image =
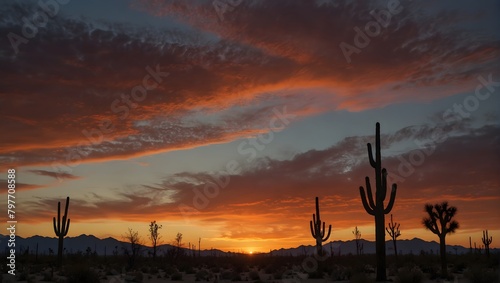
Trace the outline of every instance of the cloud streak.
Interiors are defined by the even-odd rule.
[[[2,79],[0,97],[2,108],[0,131],[10,133],[0,144],[0,163],[20,166],[75,163],[114,160],[216,143],[222,143],[263,132],[262,121],[266,109],[287,105],[290,112],[304,117],[335,109],[362,110],[415,99],[415,89],[420,88],[418,100],[427,100],[450,94],[457,89],[472,89],[477,73],[497,72],[493,67],[499,60],[499,40],[484,36],[473,36],[473,31],[452,25],[465,12],[426,14],[417,4],[403,3],[403,11],[393,18],[391,24],[361,52],[353,65],[347,64],[338,47],[340,42],[354,38],[353,27],[364,25],[370,19],[369,11],[384,7],[363,3],[339,2],[335,5],[321,5],[306,1],[261,1],[245,2],[220,23],[210,1],[199,1],[189,5],[178,1],[142,1],[146,10],[159,16],[171,17],[191,27],[190,29],[141,27],[130,24],[78,20],[61,16],[48,23],[28,44],[37,48],[24,48],[17,56],[6,52],[0,57]],[[147,66],[158,66],[169,75],[139,103],[130,98],[131,90],[142,83]],[[30,6],[17,6],[13,4],[2,7],[5,17],[0,23],[1,34],[21,28],[19,20]],[[101,142],[99,131],[102,124],[114,126]],[[303,97],[311,89],[319,89],[321,94]],[[465,45],[465,38],[477,38],[474,45]],[[9,41],[2,41],[1,50],[10,50]],[[480,22],[480,17],[468,17],[469,22]]]
[[[237,241],[267,239],[280,239],[290,243],[309,238],[307,225],[314,207],[313,202],[315,195],[321,198],[323,218],[333,225],[334,230],[350,229],[354,225],[371,225],[373,220],[364,210],[361,204],[358,188],[363,182],[365,176],[372,177],[373,172],[367,161],[365,141],[372,140],[372,136],[349,137],[325,150],[313,150],[299,154],[288,160],[261,159],[238,174],[231,175],[228,183],[203,209],[182,211],[178,207],[196,207],[193,202],[195,189],[202,191],[206,184],[213,181],[214,176],[207,172],[185,172],[167,176],[162,183],[142,186],[131,191],[117,193],[118,197],[112,199],[95,196],[84,200],[72,200],[72,221],[92,221],[92,216],[96,219],[117,219],[125,221],[144,221],[145,210],[151,219],[163,219],[168,214],[167,221],[191,221],[221,226],[220,238]],[[499,161],[487,157],[500,152],[500,129],[491,125],[478,129],[467,128],[468,134],[454,135],[438,144],[434,153],[412,174],[399,183],[398,195],[392,212],[405,230],[422,228],[420,223],[425,203],[446,200],[459,208],[458,221],[465,227],[491,227],[491,223],[497,223],[500,179],[495,169],[500,166]],[[49,219],[57,203],[57,199],[42,199],[26,205],[30,208],[19,212],[21,216],[25,214],[33,215],[29,221],[37,222]],[[424,125],[410,131],[406,128],[391,134],[383,135],[383,144],[387,146],[402,140],[413,140],[417,136],[428,139],[428,126]],[[384,154],[383,162],[390,175],[396,174],[400,155],[388,156]],[[455,164],[468,164],[458,168]],[[241,225],[243,216],[247,224]],[[369,236],[372,232],[366,230],[365,235]]]

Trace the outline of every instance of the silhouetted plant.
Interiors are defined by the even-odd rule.
[[[425,204],[425,210],[429,216],[424,218],[422,222],[424,226],[439,237],[440,241],[440,251],[442,275],[443,279],[447,277],[446,252],[446,247],[445,238],[447,234],[454,233],[459,227],[458,222],[452,219],[455,215],[457,211],[457,207],[449,206],[447,201],[442,203],[433,205],[429,204]]]
[[[386,228],[386,230],[389,235],[392,239],[394,247],[394,250],[396,258],[397,258],[397,246],[396,241],[398,236],[399,237],[401,234],[399,229],[400,225],[400,224],[396,222],[393,222],[393,216],[391,213],[390,219],[391,217],[391,221]]]
[[[472,244],[471,237],[469,237],[469,246],[470,244],[469,253],[472,254],[473,253]]]
[[[159,234],[158,230],[162,228],[162,225],[159,225],[155,222],[157,221],[152,221],[149,226],[149,238],[151,241],[153,248],[153,258],[156,258],[157,250],[157,246],[161,238],[161,237]]]
[[[359,256],[361,252],[361,245],[360,241],[361,237],[361,233],[357,227],[356,225],[354,232],[353,230],[352,232],[355,237],[356,248],[356,252],[358,256]]]
[[[70,223],[70,219],[66,216],[68,216],[68,212],[69,202],[70,198],[68,196],[66,200],[65,211],[61,222],[60,207],[61,203],[59,201],[58,204],[57,225],[56,224],[56,219],[57,218],[53,217],[53,221],[54,231],[56,235],[58,238],[58,256],[57,260],[58,266],[61,266],[62,262],[63,248],[63,241],[69,230]]]
[[[493,236],[489,237],[488,232],[488,230],[484,230],[483,233],[482,241],[484,245],[486,255],[489,257],[489,246],[492,242],[492,237]]]
[[[363,205],[368,214],[374,216],[375,220],[376,247],[377,265],[377,270],[376,281],[386,281],[385,236],[385,214],[388,214],[392,209],[395,200],[397,185],[393,183],[389,202],[386,208],[384,205],[384,200],[386,199],[387,187],[387,176],[388,174],[385,168],[382,168],[381,159],[380,130],[380,125],[377,121],[376,126],[376,148],[375,159],[373,156],[372,147],[370,143],[367,144],[369,161],[371,166],[375,169],[375,181],[376,187],[375,198],[373,197],[369,177],[365,177],[366,187],[366,195],[363,186],[359,186],[360,194]]]
[[[140,253],[141,247],[141,240],[139,235],[137,231],[134,231],[130,228],[129,227],[127,233],[123,236],[122,237],[130,243],[130,250],[124,247],[123,249],[124,253],[128,258],[128,266],[130,269],[134,267],[136,260]]]
[[[312,236],[316,239],[316,247],[318,256],[323,254],[322,246],[322,242],[323,242],[327,241],[330,236],[331,230],[331,225],[329,225],[329,228],[328,233],[325,237],[325,222],[321,222],[320,216],[319,205],[319,200],[317,196],[316,199],[316,214],[313,214],[313,219],[310,223],[310,227]],[[322,229],[321,227],[322,224]]]

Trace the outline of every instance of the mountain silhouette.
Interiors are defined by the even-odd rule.
[[[129,248],[129,243],[109,237],[101,240],[93,235],[87,235],[83,234],[78,236],[65,238],[65,253],[79,253],[86,254],[86,251],[89,247],[92,253],[96,252],[99,255],[113,255],[113,251],[123,254],[123,248]],[[17,253],[21,254],[27,251],[34,254],[38,243],[38,253],[48,255],[51,248],[57,254],[57,246],[58,242],[56,237],[44,237],[39,235],[26,238],[16,236],[16,243]],[[429,242],[418,238],[414,238],[410,240],[398,240],[398,253],[405,254],[420,254],[421,252],[439,254],[439,243],[433,241]],[[356,254],[356,247],[355,240],[349,240],[347,241],[336,241],[325,243],[322,248],[328,253],[333,249],[334,256],[339,256],[339,250],[341,255]],[[283,248],[270,251],[273,255],[290,256],[313,255],[316,249],[316,245],[302,245],[298,247],[285,249]],[[469,253],[469,248],[457,245],[446,245],[447,253],[458,254]],[[375,242],[361,239],[361,243],[363,243],[363,254],[375,254]],[[226,252],[216,249],[205,249],[201,251],[201,256],[225,256],[232,252]],[[158,245],[159,256],[163,255],[169,249],[174,246],[168,244]],[[141,254],[146,256],[153,251],[151,247],[143,246]],[[7,243],[9,236],[0,234],[0,244]],[[392,245],[386,245],[386,249],[387,255],[394,255]],[[499,252],[499,249],[495,248],[489,250],[494,253]],[[7,245],[4,245],[5,249],[4,253],[7,253]],[[184,248],[184,252],[192,252]]]

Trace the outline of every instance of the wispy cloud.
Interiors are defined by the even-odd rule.
[[[228,183],[216,196],[209,198],[209,203],[203,209],[187,214],[178,209],[180,204],[193,208],[194,190],[203,191],[204,185],[215,180],[213,174],[206,172],[185,172],[167,176],[162,183],[146,185],[126,192],[119,192],[115,198],[91,197],[85,200],[72,200],[72,221],[90,221],[93,217],[97,219],[119,219],[127,221],[143,221],[145,210],[151,219],[161,219],[167,214],[169,221],[181,221],[190,220],[225,227],[220,233],[220,239],[244,240],[273,238],[292,241],[290,233],[304,239],[309,237],[307,224],[313,212],[315,195],[321,198],[322,216],[337,229],[348,229],[354,225],[370,225],[372,219],[364,210],[360,202],[358,187],[364,184],[364,176],[372,178],[373,170],[366,161],[366,141],[372,142],[372,136],[349,137],[325,150],[313,150],[298,154],[289,160],[277,160],[262,158],[239,174],[231,175]],[[398,183],[399,188],[393,212],[406,230],[421,228],[420,222],[424,204],[447,200],[459,208],[458,220],[466,227],[479,226],[489,227],[498,220],[498,208],[500,179],[496,170],[500,165],[499,161],[488,157],[499,153],[500,128],[491,126],[486,126],[480,129],[466,128],[467,134],[453,135],[436,145],[436,149],[415,172]],[[30,222],[45,221],[57,203],[55,199],[41,199],[29,204],[29,210],[22,210],[19,214],[30,213]],[[406,128],[383,137],[383,143],[388,146],[402,140],[413,141],[415,137],[430,138],[427,124],[410,131]],[[400,155],[383,157],[384,165],[392,175],[397,174],[401,156],[405,157],[410,151],[406,151]],[[478,218],[477,211],[490,211]],[[349,152],[350,156],[346,157],[345,152]]]
[[[23,48],[17,56],[5,51],[0,57],[2,81],[0,95],[2,107],[0,131],[9,133],[0,144],[0,162],[21,166],[30,165],[64,164],[121,159],[210,144],[227,142],[264,131],[262,124],[267,109],[287,105],[290,112],[303,117],[335,109],[363,110],[409,100],[428,100],[451,94],[458,90],[473,89],[477,73],[496,73],[495,65],[499,59],[498,39],[455,24],[463,16],[463,12],[427,14],[419,4],[402,2],[402,13],[393,16],[390,25],[363,50],[352,64],[348,64],[338,46],[343,41],[351,42],[355,37],[354,27],[363,26],[370,18],[369,11],[385,7],[365,3],[339,2],[335,5],[322,5],[306,1],[256,1],[243,3],[220,22],[210,1],[199,1],[188,4],[180,1],[140,1],[147,12],[181,21],[192,28],[186,29],[143,28],[129,24],[78,20],[60,15],[47,24],[29,44],[37,48]],[[130,97],[132,88],[143,83],[147,65],[169,74],[142,102]],[[4,34],[20,28],[24,6],[13,5],[2,6],[2,14],[8,15],[0,21],[0,32]],[[481,16],[466,18],[470,23],[481,23]],[[10,42],[2,41],[0,49],[11,50]],[[473,45],[465,44],[475,39]]]

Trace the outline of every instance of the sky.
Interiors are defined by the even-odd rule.
[[[171,243],[179,231],[185,244],[201,242],[201,249],[216,248],[228,251],[257,252],[315,244],[308,225],[315,210],[315,196],[320,198],[321,219],[333,227],[329,241],[354,239],[352,232],[357,225],[365,240],[375,240],[374,218],[363,209],[359,190],[368,175],[373,188],[375,172],[368,162],[367,143],[375,143],[375,124],[381,122],[382,166],[388,170],[388,183],[398,185],[394,207],[386,217],[400,223],[401,239],[439,240],[437,236],[423,227],[424,205],[447,201],[458,209],[455,218],[461,226],[446,242],[469,247],[469,237],[479,245],[485,228],[494,239],[491,247],[500,247],[495,239],[500,236],[500,67],[500,4],[496,1],[304,1],[182,1],[178,0],[80,1],[71,0],[8,1],[0,7],[0,183],[3,202],[0,213],[7,215],[7,169],[16,169],[16,234],[23,237],[38,235],[55,237],[51,221],[57,212],[57,203],[69,196],[70,237],[84,234],[121,239],[129,227],[137,231],[147,245],[148,224],[155,219],[161,226],[162,243]]]

